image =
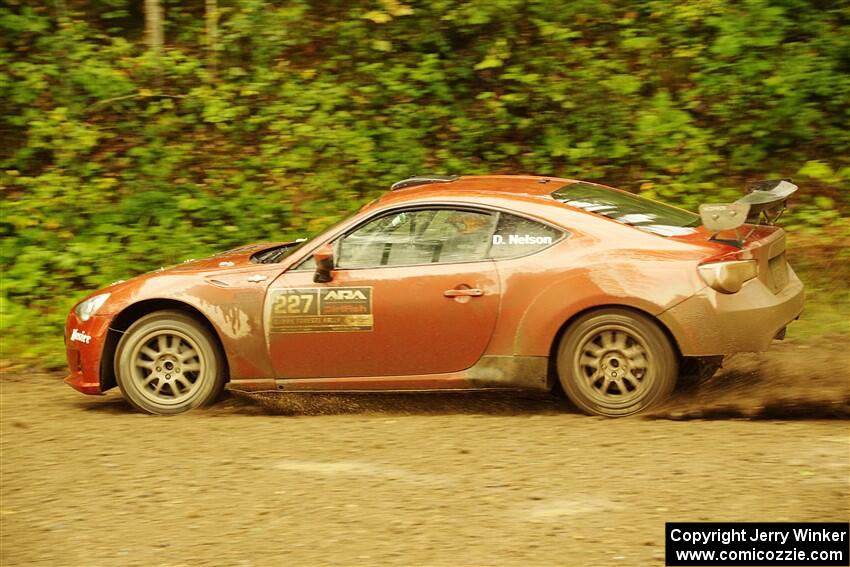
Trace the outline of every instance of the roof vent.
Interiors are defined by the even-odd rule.
[[[455,175],[450,176],[438,175],[423,175],[409,178],[396,182],[391,186],[391,190],[394,191],[411,187],[437,183],[444,183],[451,182],[459,178]]]

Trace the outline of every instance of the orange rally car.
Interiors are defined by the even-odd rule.
[[[80,392],[97,395],[117,385],[130,403],[149,413],[172,414],[214,402],[224,387],[245,391],[394,391],[501,389],[553,390],[559,386],[585,412],[609,416],[631,415],[666,399],[681,374],[711,375],[727,353],[765,350],[803,310],[803,286],[785,260],[785,232],[772,224],[796,186],[785,180],[763,183],[735,204],[703,205],[699,215],[595,183],[525,175],[408,178],[340,224],[309,240],[250,245],[113,284],[77,304],[68,316],[65,335],[70,374],[65,381]]]

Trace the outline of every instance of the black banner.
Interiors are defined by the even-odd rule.
[[[850,566],[850,524],[837,522],[750,522],[728,523],[668,522],[665,531],[666,566],[707,566],[724,565],[757,566]]]

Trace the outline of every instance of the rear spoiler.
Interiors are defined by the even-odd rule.
[[[738,229],[747,222],[759,225],[763,219],[766,225],[774,225],[787,207],[787,200],[790,195],[797,191],[798,186],[792,183],[790,179],[780,179],[757,182],[749,186],[747,195],[730,204],[703,204],[698,208],[703,225],[713,234],[709,239],[733,244],[740,247],[749,236],[740,237]],[[720,232],[735,230],[736,239],[731,241],[716,239]]]

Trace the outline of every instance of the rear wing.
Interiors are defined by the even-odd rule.
[[[792,183],[790,179],[760,181],[749,186],[747,195],[730,204],[703,204],[698,208],[703,225],[712,233],[711,239],[734,244],[740,247],[750,234],[741,238],[738,229],[747,222],[758,225],[762,223],[774,225],[787,207],[787,201],[790,195],[798,190],[798,186]],[[716,237],[722,232],[734,229],[736,237],[735,241],[725,240],[720,240]]]

